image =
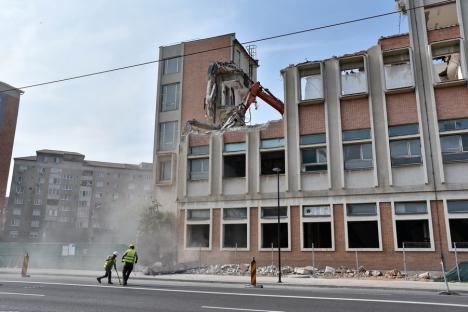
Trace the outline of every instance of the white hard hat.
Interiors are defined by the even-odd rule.
[[[119,254],[117,253],[119,252],[115,251],[114,250],[113,255],[117,256]]]

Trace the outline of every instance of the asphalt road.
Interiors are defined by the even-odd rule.
[[[228,311],[269,311],[274,312],[285,311],[412,311],[468,311],[468,293],[457,296],[442,296],[435,292],[368,289],[333,288],[277,286],[266,286],[262,289],[253,289],[238,285],[213,284],[131,280],[126,288],[118,285],[109,286],[105,284],[98,285],[94,278],[85,278],[40,276],[25,279],[3,273],[0,277],[0,312],[47,311],[110,311],[114,312],[167,311],[201,311],[205,312]]]

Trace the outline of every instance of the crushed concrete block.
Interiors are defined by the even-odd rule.
[[[420,279],[430,279],[431,277],[429,272],[425,272],[420,274],[419,274],[416,276]]]
[[[382,272],[377,270],[373,270],[372,272],[371,270],[371,275],[374,277],[382,276]]]
[[[334,274],[336,273],[336,269],[332,267],[326,266],[324,273],[327,274]]]
[[[364,266],[361,265],[358,270],[359,273],[365,273],[367,271]]]

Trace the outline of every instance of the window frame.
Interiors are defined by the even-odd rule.
[[[258,165],[259,171],[259,176],[262,177],[266,177],[274,175],[276,175],[276,173],[272,171],[271,173],[262,174],[262,153],[282,152],[284,157],[284,161],[283,166],[284,166],[283,171],[285,172],[280,172],[279,175],[285,175],[286,173],[287,168],[286,157],[286,151],[284,147],[279,147],[281,148],[275,148],[259,149],[259,154],[258,161],[259,167]]]
[[[415,89],[415,82],[413,52],[408,46],[403,48],[399,48],[386,50],[382,51],[381,55],[382,67],[382,72],[383,84],[385,93],[389,93],[396,92],[403,90]],[[405,54],[409,55],[408,56],[408,60],[411,72],[411,83],[410,85],[393,88],[388,88],[387,83],[387,77],[385,69],[385,65],[390,65],[385,63],[385,56],[400,56]]]
[[[225,179],[246,179],[248,174],[248,155],[249,154],[244,151],[239,151],[241,152],[223,152],[221,156],[222,166],[222,178]],[[225,174],[225,157],[230,157],[233,156],[244,156],[244,163],[245,161],[244,168],[245,166],[244,175],[242,176],[232,176],[226,177]]]
[[[468,140],[468,132],[465,130],[458,130],[460,131],[443,132],[443,135],[439,135],[440,145],[441,154],[443,163],[465,162],[467,162],[468,160],[468,147],[467,145],[467,150],[464,150],[463,141],[463,136],[466,136]],[[447,153],[447,152],[444,153],[442,142],[443,138],[447,138],[445,137],[458,137],[458,146],[461,147],[461,152],[451,152]],[[465,155],[463,154],[467,155],[465,159],[445,159],[446,154],[447,155]]]
[[[213,227],[213,208],[201,208],[201,210],[209,210],[210,214],[210,216],[209,220],[189,220],[188,217],[188,211],[191,210],[200,210],[198,209],[184,209],[185,213],[184,220],[185,221],[184,228],[184,250],[191,251],[211,251],[212,249]],[[188,243],[187,234],[188,236],[188,225],[209,225],[209,246],[207,247],[188,247],[187,243]]]
[[[250,215],[251,207],[222,207],[220,210],[220,245],[219,247],[221,251],[250,251]],[[234,247],[224,247],[224,224],[247,224],[247,247],[238,247],[237,249]],[[245,219],[224,219],[224,209],[231,209],[235,208],[245,208],[247,211],[247,215]]]
[[[340,58],[338,61],[338,65],[339,87],[340,85],[339,92],[340,98],[354,97],[359,96],[365,95],[369,93],[369,77],[367,59],[367,54],[358,55],[354,56]],[[361,62],[359,59],[362,59],[362,65],[365,73],[366,81],[366,87],[364,91],[349,93],[345,93],[343,90],[342,72],[346,70],[351,70],[349,69],[342,69],[342,67],[351,64],[357,64]]]
[[[180,73],[181,67],[181,63],[182,59],[180,56],[177,56],[173,57],[169,57],[165,59],[164,58],[163,69],[163,75],[170,75]],[[167,67],[168,69],[168,63],[173,60],[176,60],[177,64],[177,71],[173,72],[168,72]]]
[[[187,160],[188,164],[187,165],[187,171],[188,177],[187,175],[187,180],[191,182],[204,181],[209,181],[210,179],[210,167],[211,167],[209,155],[198,155],[194,156],[189,156]],[[193,179],[192,176],[192,161],[196,161],[197,160],[206,160],[208,164],[207,174],[206,178],[197,179]]]
[[[299,206],[300,210],[300,251],[309,251],[307,252],[316,251],[335,251],[335,238],[334,217],[333,204],[328,203],[321,205],[317,204],[309,205],[303,205],[305,204]],[[331,222],[331,248],[313,248],[304,247],[304,223],[322,223],[325,222]],[[314,216],[308,217],[303,215],[303,211],[304,207],[310,206],[330,206],[330,216]]]
[[[456,38],[452,39],[444,40],[434,42],[429,44],[429,59],[431,71],[431,78],[433,86],[436,87],[447,85],[451,85],[455,84],[464,83],[467,81],[466,64],[464,46],[463,40],[460,38]],[[439,79],[435,77],[439,75],[437,73],[433,63],[435,57],[433,52],[434,48],[450,48],[457,45],[458,42],[458,46],[460,57],[460,65],[462,77],[461,79],[444,81],[436,81]]]
[[[453,219],[468,219],[468,213],[450,213],[448,210],[448,201],[464,200],[468,201],[468,198],[448,198],[443,200],[444,213],[445,223],[446,235],[448,247],[449,252],[454,252],[455,248],[453,247],[453,243],[451,235],[450,226],[450,220]],[[458,248],[457,246],[457,252],[468,252],[468,246],[465,248]]]
[[[320,143],[321,144],[300,145],[299,149],[300,157],[300,168],[301,174],[310,174],[328,172],[329,167],[328,164],[328,149],[326,144]],[[320,162],[312,163],[304,163],[303,152],[306,150],[311,150],[314,149],[315,151],[317,160],[319,159],[318,154],[319,149],[324,149],[326,154],[326,162],[324,163]],[[307,166],[311,166],[315,165],[319,166],[322,165],[326,165],[326,169],[319,169],[310,171],[306,171],[305,168]]]
[[[375,170],[375,157],[373,147],[374,141],[373,143],[371,139],[367,139],[365,140],[347,141],[342,143],[343,149],[343,167],[344,171],[366,170]],[[371,166],[366,167],[352,168],[346,168],[346,161],[347,163],[346,157],[345,150],[347,146],[356,145],[360,145],[360,154],[361,158],[358,160],[361,161],[370,160],[368,159],[364,159],[363,156],[364,155],[363,150],[363,145],[365,144],[369,144],[370,146],[371,151],[372,155],[371,162]],[[357,160],[351,160],[353,162]]]
[[[298,88],[297,97],[297,101],[299,105],[305,103],[316,103],[323,102],[325,97],[325,87],[324,83],[323,66],[324,68],[323,62],[309,62],[311,63],[304,64],[297,66],[297,79],[298,83],[297,90]],[[321,80],[321,96],[307,99],[303,98],[304,97],[303,92],[302,79],[306,77],[310,77],[311,76],[320,76]],[[318,69],[318,74],[307,74],[307,72],[317,71]]]
[[[271,247],[265,248],[262,247],[263,235],[263,231],[262,224],[277,224],[277,217],[271,218],[262,218],[262,208],[276,208],[273,206],[259,206],[258,209],[258,227],[257,231],[258,237],[258,251],[271,251]],[[291,239],[291,219],[290,206],[284,206],[284,205],[280,207],[287,207],[287,217],[280,217],[280,223],[286,223],[288,226],[288,248],[281,247],[281,251],[291,251],[291,244],[292,246]]]
[[[358,201],[356,202],[347,202],[343,204],[344,223],[345,239],[345,250],[348,251],[383,251],[382,230],[380,212],[380,202],[378,201],[372,202]],[[354,221],[372,221],[377,222],[378,235],[379,247],[377,248],[349,248],[348,222],[353,222]],[[376,215],[354,216],[348,216],[347,211],[347,206],[350,204],[376,204]]]
[[[403,137],[405,138],[393,137],[389,142],[389,148],[390,162],[392,167],[411,166],[418,166],[423,165],[423,149],[420,137],[418,134],[416,137]],[[419,143],[419,160],[421,161],[417,162],[413,161],[413,162],[402,163],[398,164],[394,163],[393,164],[394,158],[392,155],[392,143],[399,142],[405,142],[406,144],[406,150],[410,154],[406,153],[411,157],[397,157],[394,159],[403,159],[408,160],[415,159],[418,157],[411,154],[411,150],[410,141],[418,141]]]
[[[178,142],[179,131],[178,126],[178,121],[176,120],[170,120],[172,121],[161,122],[159,123],[158,144],[158,150],[161,151],[172,151],[176,149]],[[171,124],[175,125],[173,130],[174,130],[172,138],[173,140],[171,144],[164,142],[163,141],[166,131],[166,127],[170,124]]]
[[[433,229],[432,213],[431,204],[430,200],[411,200],[407,201],[391,201],[392,221],[392,226],[394,245],[394,251],[419,251],[424,252],[431,251],[435,251],[435,245]],[[398,241],[396,223],[398,220],[408,221],[427,220],[428,224],[430,239],[431,248],[398,248]],[[425,202],[426,204],[427,210],[425,214],[421,213],[413,214],[396,214],[395,207],[395,203],[399,203],[402,202],[406,203],[415,202]]]

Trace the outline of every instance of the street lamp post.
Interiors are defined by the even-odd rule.
[[[281,272],[281,250],[280,241],[281,233],[280,212],[280,198],[279,179],[279,175],[281,171],[281,169],[277,167],[272,169],[277,175],[277,237],[278,257],[278,283],[282,283],[281,278],[282,273]]]

